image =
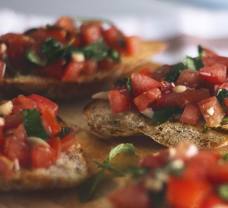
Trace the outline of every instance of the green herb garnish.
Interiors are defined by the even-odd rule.
[[[225,153],[223,156],[223,160],[227,162],[228,160],[228,153]]]
[[[38,137],[43,139],[47,139],[48,137],[48,135],[45,130],[42,124],[42,123],[39,111],[38,111],[35,109],[29,109],[27,110],[23,110],[23,119],[25,128],[28,136],[31,137]]]
[[[177,107],[167,107],[169,108],[164,108],[160,110],[155,111],[153,116],[152,118],[152,122],[156,123],[154,124],[159,124],[163,123],[167,121],[172,117],[177,114],[181,113],[181,109]]]
[[[30,50],[26,53],[26,57],[29,62],[35,65],[40,66],[44,66],[46,65],[46,61],[42,59],[41,58],[34,50]]]
[[[219,102],[223,104],[224,103],[224,99],[227,98],[228,98],[228,90],[224,89],[219,89],[216,96],[217,96],[217,97],[219,101]]]
[[[177,63],[179,64],[172,65],[170,70],[167,74],[165,78],[165,81],[171,82],[175,82],[179,76],[181,72],[185,69],[186,69],[186,66],[182,63]]]
[[[219,195],[222,199],[227,201],[228,199],[228,184],[222,184],[224,185],[220,185],[218,188],[218,193]]]
[[[123,88],[127,89],[130,94],[132,93],[132,89],[131,78],[129,77],[125,77],[120,79],[119,79],[115,82],[114,86],[115,84],[116,87]]]
[[[59,137],[62,138],[69,134],[71,132],[71,128],[67,127],[62,127],[60,133],[59,132]]]
[[[186,67],[187,69],[196,70],[194,71],[198,70],[203,67],[203,63],[202,62],[201,57],[192,58],[192,57],[187,56],[183,61],[183,63]]]

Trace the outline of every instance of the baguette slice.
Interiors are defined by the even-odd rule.
[[[128,112],[116,114],[112,114],[108,101],[100,100],[94,100],[85,108],[84,113],[91,131],[97,135],[103,138],[108,139],[112,137],[124,137],[142,134],[148,136],[156,142],[163,145],[168,147],[176,145],[182,141],[188,141],[195,144],[200,148],[218,148],[224,146],[228,144],[228,135],[227,131],[219,131],[211,129],[205,132],[203,130],[201,127],[192,126],[183,124],[178,122],[172,122],[168,121],[162,124],[156,126],[148,119],[136,112]]]
[[[160,42],[150,41],[142,41],[140,47],[139,52],[132,56],[124,56],[121,63],[115,66],[113,69],[103,70],[93,75],[82,76],[77,82],[64,82],[59,80],[31,75],[24,76],[20,75],[14,78],[9,78],[0,80],[0,95],[4,97],[10,98],[15,96],[19,94],[27,94],[36,93],[53,99],[60,100],[66,100],[73,99],[76,97],[84,97],[100,90],[113,80],[114,80],[129,73],[134,70],[136,66],[141,64],[148,60],[151,56],[160,52],[165,49],[165,44]]]
[[[83,155],[81,147],[78,145],[73,145],[67,152],[61,153],[60,157],[55,164],[46,169],[42,168],[31,170],[20,169],[15,171],[15,174],[7,180],[0,178],[0,191],[17,191],[40,190],[44,190],[58,188],[67,188],[74,187],[78,185],[88,177],[88,173],[87,164]]]

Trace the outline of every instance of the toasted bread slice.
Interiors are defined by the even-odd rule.
[[[101,137],[107,139],[111,137],[123,137],[141,134],[148,136],[158,143],[168,147],[177,145],[180,141],[188,141],[195,144],[200,148],[218,148],[224,146],[228,144],[228,133],[225,131],[219,131],[210,129],[205,132],[204,133],[203,128],[184,124],[177,122],[172,122],[168,121],[164,123],[159,125],[155,125],[148,119],[136,112],[128,112],[116,114],[112,113],[110,108],[108,102],[103,100],[95,100],[86,107],[84,113],[87,119],[88,124],[92,132]]]
[[[21,170],[16,170],[14,175],[7,180],[0,178],[0,191],[22,191],[47,189],[62,188],[68,188],[76,186],[80,184],[84,180],[88,177],[87,165],[85,160],[80,146],[73,145],[67,152],[61,153],[60,157],[55,164],[46,169],[42,168],[30,170],[23,169]]]
[[[134,70],[136,66],[141,64],[151,57],[153,55],[160,52],[165,49],[165,44],[159,42],[149,41],[145,41],[141,43],[139,52],[133,56],[126,56],[122,58],[121,64],[116,65],[113,69],[103,70],[93,75],[82,76],[77,82],[65,82],[53,79],[36,76],[23,76],[21,75],[14,78],[9,78],[0,80],[0,88],[1,90],[0,95],[9,97],[9,98],[17,95],[21,93],[24,94],[36,93],[50,98],[64,100],[89,95],[103,88],[109,81],[114,80],[123,75],[129,73]]]

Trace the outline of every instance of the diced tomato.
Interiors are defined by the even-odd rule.
[[[37,107],[36,102],[35,102],[30,98],[23,95],[19,95],[19,96],[15,98],[11,101],[13,101],[13,111],[14,113],[18,112],[22,110],[29,109],[36,109]]]
[[[177,85],[184,85],[189,87],[194,88],[198,87],[200,84],[200,79],[199,72],[191,70],[184,70],[179,76],[176,82]]]
[[[64,72],[65,60],[63,59],[59,59],[51,63],[46,66],[37,68],[36,70],[43,76],[47,76],[51,78],[58,79],[60,80],[63,76]]]
[[[171,67],[170,65],[164,65],[160,67],[156,70],[155,69],[152,75],[152,77],[156,80],[157,80],[161,81],[165,79],[165,77],[169,71],[170,71]]]
[[[26,70],[28,66],[28,63],[25,55],[28,49],[29,49],[33,46],[34,42],[35,41],[31,38],[27,36],[21,34],[9,33],[4,35],[3,34],[0,38],[0,42],[3,43],[5,43],[7,46],[7,60],[13,68],[21,71]]]
[[[72,61],[66,66],[64,74],[62,78],[63,81],[77,81],[83,69],[84,65],[84,63],[82,62],[78,62]]]
[[[226,203],[217,196],[215,194],[211,194],[211,196],[208,196],[201,206],[203,208],[214,208],[219,207],[217,208],[221,207],[221,208],[223,207],[225,207],[223,208],[228,207],[228,203]]]
[[[203,57],[217,57],[218,55],[213,51],[207,48],[203,47]]]
[[[228,90],[228,82],[224,82],[223,84],[219,86],[219,89],[224,89]]]
[[[42,119],[44,126],[46,130],[49,134],[49,135],[54,136],[60,132],[61,131],[61,127],[57,120],[55,115],[53,115],[51,111],[50,111],[46,108],[42,113]]]
[[[16,112],[18,113],[14,113],[9,115],[5,117],[5,124],[4,128],[6,129],[10,129],[18,127],[18,125],[22,123],[23,121],[23,116],[21,112]]]
[[[0,153],[2,153],[4,144],[4,139],[3,128],[4,127],[0,126]]]
[[[139,73],[132,73],[131,76],[131,82],[133,90],[135,95],[139,95],[144,92],[154,88],[158,88],[161,87],[161,83],[157,81],[150,77],[143,75]]]
[[[113,67],[114,67],[116,63],[111,59],[109,58],[105,58],[107,59],[104,59],[98,62],[98,70],[104,70],[105,71],[113,69]]]
[[[203,57],[203,62],[204,66],[211,66],[215,64],[220,64],[224,65],[228,67],[228,59],[227,57],[217,56],[211,56],[207,57]]]
[[[186,161],[186,166],[183,173],[183,176],[187,178],[195,179],[204,180],[208,178],[208,172],[209,172],[212,166],[213,168],[215,164],[216,165],[220,157],[218,153],[214,152],[204,151],[200,151],[200,152]]]
[[[20,165],[24,167],[28,167],[30,163],[30,149],[28,144],[25,140],[25,131],[22,125],[21,125],[16,129],[14,131],[11,135],[5,137],[4,150],[4,155],[8,158],[13,161],[16,159],[18,159]]]
[[[152,67],[150,67],[144,66],[146,67],[142,67],[139,72],[141,74],[147,76],[152,77],[152,71],[154,71]]]
[[[52,165],[56,160],[56,155],[55,150],[54,152],[52,148],[50,148],[40,145],[35,145],[34,147],[33,145],[31,152],[32,168],[46,168]]]
[[[56,115],[58,111],[58,105],[54,102],[49,99],[42,96],[35,94],[33,94],[28,97],[32,99],[32,100],[36,102],[36,104],[40,111],[41,112],[45,111],[47,108],[51,113],[52,111],[53,115]]]
[[[150,90],[149,90],[145,92],[134,98],[134,103],[139,111],[143,111],[144,110],[152,103],[161,97],[161,90],[160,92],[159,88],[155,88]]]
[[[197,125],[201,115],[199,109],[197,105],[191,104],[189,104],[185,106],[184,111],[181,116],[180,119],[181,122],[184,123],[192,125]]]
[[[91,60],[87,60],[84,62],[84,66],[82,72],[82,73],[86,75],[91,75],[95,74],[95,73],[97,70],[97,62],[95,60],[89,59]]]
[[[7,158],[3,156],[0,156],[0,176],[4,178],[6,181],[10,179],[13,175],[14,174],[13,169],[13,165],[12,161],[11,161]]]
[[[219,102],[215,96],[202,100],[203,101],[199,102],[199,107],[202,114],[205,120],[208,127],[218,127],[221,123],[222,120],[225,115],[224,111],[223,111],[222,107]]]
[[[227,66],[222,64],[213,64],[215,65],[208,66],[201,68],[199,72],[200,76],[202,79],[207,81],[212,84],[223,84],[221,83],[225,82],[227,74]]]
[[[207,98],[210,96],[209,91],[210,90],[204,89],[197,89],[191,90],[189,89],[181,93],[177,93],[163,94],[161,98],[157,101],[156,105],[161,108],[164,107],[173,107],[177,106],[182,107],[186,106],[188,104],[192,104],[197,103],[202,100]]]
[[[131,186],[131,187],[124,188],[113,193],[109,196],[109,199],[114,207],[117,208],[149,208],[150,206],[150,200],[148,196],[147,195],[145,190],[139,187],[135,186]]]
[[[211,182],[218,183],[227,183],[228,181],[228,164],[226,163],[221,164],[217,163],[212,166],[209,167],[211,167],[209,171],[208,172],[208,177]]]
[[[56,25],[68,31],[72,32],[76,32],[76,28],[75,23],[73,19],[73,18],[67,16],[63,16],[61,17],[56,21],[55,25]]]
[[[0,60],[0,79],[3,79],[5,75],[5,72],[6,66],[5,62],[4,62]]]
[[[128,55],[132,55],[136,54],[139,50],[140,42],[139,38],[134,36],[129,36],[131,37],[126,37],[125,40],[126,54]]]
[[[111,90],[110,92],[109,90],[108,96],[109,102],[113,113],[119,113],[127,111],[130,109],[130,101],[127,95],[126,95],[118,90]]]
[[[101,37],[101,27],[100,23],[96,22],[91,22],[89,23],[85,23],[81,25],[80,32],[81,30],[82,39],[85,44],[89,44],[97,42]]]
[[[57,159],[60,155],[61,151],[61,142],[59,138],[58,137],[54,137],[50,139],[49,138],[48,142],[51,147],[53,150],[55,154],[55,158]]]
[[[175,177],[171,178],[170,179],[167,186],[167,198],[169,203],[172,207],[185,208],[201,208],[200,206],[207,196],[210,193],[211,189],[210,185],[206,182],[202,180],[182,178],[173,178]]]
[[[146,156],[141,162],[140,160],[140,165],[141,167],[145,167],[153,169],[155,168],[159,168],[166,164],[168,161],[170,157],[169,151],[167,150],[163,150],[161,151],[157,154]]]
[[[63,152],[66,151],[75,144],[76,140],[77,139],[75,135],[70,133],[71,134],[66,135],[65,137],[61,139],[61,148]]]
[[[124,39],[124,37],[122,33],[114,26],[112,26],[106,30],[103,31],[103,36],[107,44],[118,49],[122,49],[122,46],[121,48],[118,42],[119,42],[119,41]]]
[[[228,108],[228,98],[225,98],[224,101],[225,106]],[[227,108],[227,110],[228,110],[228,109]]]

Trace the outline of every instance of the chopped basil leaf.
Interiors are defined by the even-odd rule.
[[[67,127],[62,127],[62,128],[59,134],[59,137],[62,138],[69,134],[71,130],[71,128]]]
[[[224,185],[220,185],[218,188],[218,193],[219,195],[222,199],[227,201],[228,199],[228,184],[222,184]]]
[[[133,144],[129,143],[123,143],[121,144],[120,144],[113,148],[110,152],[108,157],[109,161],[115,158],[117,155],[122,153],[135,154],[135,148]]]
[[[29,62],[38,66],[44,66],[46,65],[46,61],[41,59],[39,55],[33,50],[29,50],[26,54],[26,57]]]
[[[202,46],[200,45],[199,44],[197,48],[198,50],[198,57],[202,58],[203,56],[204,50]]]
[[[120,60],[120,53],[117,51],[113,49],[112,49],[110,50],[109,51],[109,57],[113,60],[119,62]]]
[[[62,44],[58,41],[52,38],[48,38],[43,44],[41,49],[43,54],[47,57],[48,62],[51,62],[56,59],[62,56],[64,52],[64,49]]]
[[[131,175],[131,176],[136,178],[140,176],[145,175],[147,172],[148,174],[149,169],[148,168],[138,167],[129,167],[126,171],[126,173]]]
[[[228,116],[227,116],[223,118],[222,123],[223,124],[228,124]]]
[[[170,70],[167,74],[165,78],[165,81],[171,82],[175,82],[179,76],[181,72],[185,69],[186,69],[186,66],[182,63],[177,63],[179,64],[172,65]]]
[[[221,104],[222,103],[223,104],[225,98],[228,98],[228,90],[224,89],[219,89],[217,93],[217,97]]]
[[[171,118],[173,116],[177,114],[181,113],[181,109],[177,107],[170,107],[168,108],[164,108],[160,110],[155,111],[153,116],[152,118],[152,122],[154,122],[156,124],[160,124],[165,122]]]
[[[44,139],[47,139],[48,137],[48,135],[45,130],[42,123],[39,111],[38,111],[35,109],[29,109],[27,110],[23,110],[23,119],[25,128],[28,136],[37,137]]]
[[[203,63],[202,62],[201,57],[199,57],[193,58],[188,56],[183,60],[183,64],[187,67],[185,68],[193,70],[198,70],[203,67]]]
[[[129,77],[125,77],[120,79],[119,79],[116,81],[114,85],[119,88],[123,88],[127,89],[130,94],[132,91],[131,78]]]

